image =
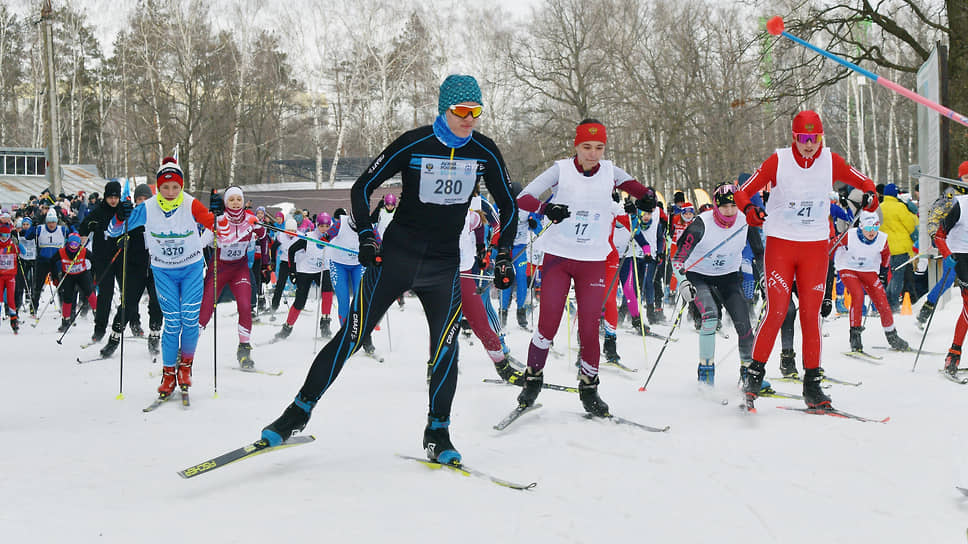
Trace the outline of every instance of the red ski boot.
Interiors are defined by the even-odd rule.
[[[164,366],[163,371],[161,384],[158,388],[158,393],[161,398],[166,398],[172,394],[176,385],[176,368],[173,366]]]
[[[177,379],[179,385],[184,389],[192,385],[191,379],[193,359],[181,359],[178,364]]]

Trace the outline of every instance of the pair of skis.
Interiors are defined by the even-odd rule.
[[[151,412],[158,408],[169,401],[174,396],[170,394],[168,395],[160,396],[149,405],[143,409],[143,412]],[[190,398],[187,388],[181,388],[180,393],[181,403],[184,409],[190,407]]]
[[[805,407],[777,406],[776,408],[784,410],[814,415],[823,415],[864,422],[887,423],[891,417],[877,418],[870,418],[857,415],[833,408],[815,408]],[[745,404],[740,406],[748,413],[757,413],[752,399],[747,395],[745,399]]]
[[[606,416],[595,416],[587,413],[581,415],[586,419],[600,419],[610,421],[615,424],[632,426],[650,432],[667,432],[671,427],[667,425],[664,427],[654,427],[621,417],[610,414]],[[503,431],[522,416],[539,408],[543,405],[537,402],[536,404],[526,405],[520,404],[499,422],[492,427],[496,430]]]
[[[176,473],[184,479],[192,478],[225,466],[266,453],[309,443],[315,441],[315,437],[311,435],[304,436],[294,436],[277,446],[271,446],[266,440],[262,439],[187,468]],[[400,458],[414,461],[432,469],[446,468],[464,476],[484,479],[503,487],[519,490],[528,490],[537,486],[537,482],[523,483],[518,483],[491,475],[462,463],[446,464],[406,455],[396,454]]]

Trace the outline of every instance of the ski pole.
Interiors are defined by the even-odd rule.
[[[123,400],[123,372],[124,350],[124,336],[127,323],[126,302],[127,304],[126,287],[128,254],[129,228],[129,224],[128,217],[125,217],[124,227],[123,246],[124,253],[122,257],[122,278],[121,293],[120,297],[121,301],[120,319],[121,327],[120,335],[119,390],[116,400]]]
[[[322,281],[325,269],[325,266],[321,266],[319,277],[317,284],[318,285],[317,294],[316,323],[318,323],[322,320],[320,319],[322,300]],[[317,341],[318,335],[314,333],[314,343],[313,354],[318,353],[317,348]]]
[[[828,258],[833,255],[843,239],[852,229],[856,227],[860,217],[860,209],[848,228],[845,229],[843,233],[838,236],[828,252]]]
[[[936,307],[931,309],[932,310],[927,323],[925,327],[919,347],[917,351],[914,363],[912,369],[913,373],[916,369],[916,368],[925,340],[936,310]],[[944,273],[941,280],[942,286],[947,278],[948,273],[951,272],[952,268],[948,268]]]
[[[912,257],[903,263],[892,269],[892,271],[896,271],[911,263],[916,260],[921,258],[931,260],[940,259],[944,259],[939,255],[923,255],[917,254],[913,257]]]
[[[842,58],[790,34],[784,30],[784,24],[781,17],[775,16],[768,21],[766,26],[769,33],[776,36],[783,36],[835,62],[868,78],[884,87],[909,99],[963,125],[968,127],[968,118],[963,115],[922,96]]]
[[[72,317],[70,323],[61,336],[56,342],[60,345],[63,339],[72,327],[75,322],[77,317],[80,314],[77,312],[72,312]],[[110,268],[113,264],[118,255],[122,252],[120,247],[106,268]],[[109,275],[103,275],[100,280],[96,283],[94,287],[96,292],[103,281]]]
[[[270,230],[288,234],[289,235],[315,244],[340,250],[356,255],[358,255],[358,251],[348,248],[340,246],[294,232],[279,228],[272,225],[257,222],[254,224],[262,226]]]
[[[677,298],[682,298],[682,304],[672,328],[669,334],[666,338],[649,374],[644,385],[639,388],[640,393],[645,391],[669,342],[674,333],[680,324],[683,313],[688,304],[684,298],[677,294]]]
[[[217,338],[218,334],[217,321],[217,304],[220,294],[217,281],[218,258],[217,227],[213,233],[213,247],[214,245],[213,259],[213,330],[213,398],[218,398],[217,391]]]

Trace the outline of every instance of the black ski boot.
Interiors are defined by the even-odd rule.
[[[636,316],[638,317],[633,317],[630,321],[630,323],[633,328],[635,333],[638,334],[649,333],[650,329],[649,325],[643,325],[641,321],[641,316]]]
[[[320,325],[320,334],[323,339],[328,339],[332,337],[331,326],[331,319],[329,315],[321,317]]]
[[[803,381],[803,393],[804,401],[808,408],[826,409],[827,410],[832,409],[831,401],[830,397],[826,395],[821,387],[823,376],[822,368],[805,369]]]
[[[107,332],[103,329],[98,329],[96,328],[91,338],[91,342],[94,343],[100,342]]]
[[[499,317],[502,328],[506,327],[507,323],[508,313],[508,309],[501,308],[503,309],[499,309]]]
[[[743,389],[747,399],[755,399],[763,388],[765,372],[765,363],[753,361],[749,365],[741,368],[741,375],[743,379]]]
[[[661,302],[658,303],[653,312],[654,318],[650,317],[649,318],[650,323],[661,324],[666,322],[666,320],[663,308],[661,306]]]
[[[277,341],[279,340],[283,340],[289,337],[292,332],[293,328],[292,326],[286,323],[287,324],[283,324],[281,330],[276,333],[274,337]]]
[[[308,422],[314,403],[303,399],[297,394],[296,400],[287,407],[282,415],[262,430],[261,438],[266,441],[272,446],[278,446],[295,434],[303,430]]]
[[[608,405],[598,396],[598,388],[600,381],[598,375],[592,378],[580,373],[579,376],[579,396],[585,410],[593,416],[600,417],[607,417],[610,415]]]
[[[516,385],[521,385],[523,375],[521,372],[517,371],[511,366],[509,357],[505,357],[503,360],[494,362],[495,368],[498,374],[503,380]]]
[[[796,364],[796,352],[791,349],[782,349],[780,356],[780,370],[783,377],[786,378],[799,379],[799,376]]]
[[[60,326],[58,327],[57,332],[63,333],[67,331],[71,324],[71,320],[67,318],[62,318],[62,321]]]
[[[237,359],[242,370],[254,370],[255,366],[254,360],[251,357],[251,353],[252,347],[250,343],[240,343],[237,349]]]
[[[654,307],[647,306],[646,311],[646,315],[647,319],[650,324],[654,324],[658,323],[658,319]]]
[[[437,418],[432,416],[428,416],[428,420],[423,437],[423,446],[426,454],[429,460],[443,464],[459,465],[461,462],[461,456],[452,443],[449,436],[449,418]]]
[[[528,309],[525,307],[523,308],[519,307],[516,312],[517,321],[520,328],[529,329],[528,325],[527,314]]]
[[[618,362],[622,358],[617,354],[616,341],[616,336],[613,334],[606,334],[603,343],[603,352],[607,362]]]
[[[517,399],[519,405],[525,406],[529,406],[533,405],[542,388],[543,382],[543,370],[534,371],[529,365],[524,374],[524,382],[522,390]]]
[[[11,316],[10,317],[10,323],[12,330],[15,335],[18,334],[19,330],[19,322],[18,315],[13,315]]]
[[[144,331],[140,323],[136,322],[131,322],[129,325],[129,329],[134,337],[144,337],[145,335]]]
[[[961,349],[961,345],[952,344],[946,356],[944,371],[950,377],[957,379],[958,368],[960,361]]]
[[[157,355],[160,351],[160,331],[151,329],[149,332],[147,340],[147,344],[149,353],[153,355]]]
[[[121,338],[121,333],[113,330],[108,339],[108,343],[104,345],[100,351],[101,358],[106,358],[111,357],[116,350],[120,344]]]
[[[926,301],[922,306],[917,317],[918,326],[922,328],[924,327],[934,311],[935,307],[936,306],[928,301]]]
[[[856,327],[852,326],[849,332],[850,337],[849,339],[851,350],[856,352],[859,351],[863,351],[863,345],[861,335],[865,327],[859,326]]]
[[[888,342],[891,348],[898,351],[908,351],[911,349],[908,343],[899,337],[896,328],[889,331],[885,331],[885,335]]]

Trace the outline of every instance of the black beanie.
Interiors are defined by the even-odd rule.
[[[105,186],[103,193],[105,198],[113,196],[121,198],[121,184],[116,181],[109,181]]]

